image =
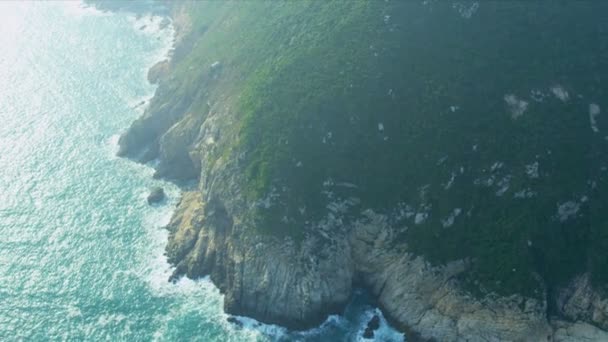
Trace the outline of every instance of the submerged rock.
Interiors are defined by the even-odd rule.
[[[227,322],[228,322],[235,325],[239,327],[243,327],[243,323],[237,318],[233,316],[231,316],[227,318]]]
[[[162,187],[156,187],[151,190],[151,191],[147,198],[148,204],[153,204],[161,202],[165,199],[165,193]]]

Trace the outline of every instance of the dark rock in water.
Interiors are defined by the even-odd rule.
[[[243,324],[240,320],[233,316],[231,316],[227,318],[227,321],[232,324],[234,324],[239,327],[242,327],[243,325]]]
[[[366,328],[363,334],[363,338],[368,339],[373,339],[374,337],[374,331],[380,328],[380,319],[378,315],[374,315],[370,320],[368,323]]]
[[[142,30],[142,31],[146,29],[147,25],[143,25],[138,29],[141,30]]]
[[[362,335],[364,339],[373,339],[374,337],[374,330],[369,327],[367,327]]]
[[[172,274],[169,278],[168,281],[173,284],[176,284],[180,279],[186,272],[186,267],[185,263],[181,263],[177,265],[176,266]]]
[[[367,328],[375,331],[375,330],[379,329],[380,325],[380,319],[378,315],[374,315],[370,320],[367,325]]]
[[[143,100],[133,107],[133,109],[136,109],[144,105],[145,105],[146,101],[144,100]]]
[[[165,196],[164,190],[159,187],[155,187],[157,188],[152,189],[147,199],[149,205],[150,204],[158,203],[164,200]]]

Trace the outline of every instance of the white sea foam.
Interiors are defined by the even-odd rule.
[[[107,140],[107,144],[111,157],[114,158],[117,154],[119,150],[119,146],[118,142],[120,138],[120,134],[114,134],[108,139]]]
[[[146,64],[152,65],[163,60],[167,60],[171,58],[175,42],[175,29],[171,21],[167,17],[152,15],[146,15],[141,17],[129,16],[128,19],[136,31],[149,36],[154,39],[157,39],[161,41],[163,47],[148,57]],[[163,21],[169,20],[169,24],[163,27]]]
[[[116,324],[116,323],[120,323],[126,319],[126,316],[122,314],[103,314],[98,317],[98,319],[97,324],[101,326],[106,326],[113,323]]]
[[[74,305],[70,305],[67,309],[67,313],[69,318],[73,318],[82,316],[81,310],[76,306]]]
[[[88,5],[81,1],[61,1],[59,3],[67,14],[73,17],[77,18],[81,18],[87,16],[110,16],[112,13],[102,11],[91,5]]]
[[[358,342],[367,342],[371,340],[367,339],[363,339],[363,333],[366,328],[368,323],[375,314],[380,318],[380,326],[378,330],[374,331],[374,341],[395,342],[399,341],[399,342],[403,341],[403,334],[402,334],[390,327],[383,314],[380,309],[374,308],[364,312],[361,316],[360,321],[359,329],[357,331],[357,335],[355,339]]]

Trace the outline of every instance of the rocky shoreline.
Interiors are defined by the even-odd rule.
[[[348,226],[316,227],[322,234],[308,235],[300,242],[254,233],[246,214],[251,205],[245,201],[239,186],[242,170],[238,159],[222,159],[212,164],[206,163],[218,142],[231,140],[229,125],[234,122],[233,97],[214,90],[210,83],[207,87],[207,105],[203,113],[192,114],[189,110],[191,99],[171,99],[171,85],[167,85],[174,61],[163,61],[150,71],[150,80],[159,82],[159,87],[147,110],[120,139],[120,155],[144,162],[158,158],[157,176],[180,180],[198,180],[198,190],[185,192],[167,228],[170,233],[167,249],[168,260],[176,267],[172,279],[185,275],[193,279],[208,275],[225,296],[224,309],[231,314],[252,317],[262,322],[282,325],[296,330],[312,328],[324,321],[328,315],[341,312],[349,301],[355,287],[361,285],[368,289],[389,321],[406,334],[409,341],[593,341],[608,340],[608,299],[592,288],[587,274],[578,278],[552,298],[545,293],[536,299],[519,296],[503,297],[489,295],[478,299],[462,289],[458,276],[467,269],[467,261],[457,261],[438,267],[409,252],[407,243],[398,242],[387,218],[371,211],[364,212],[361,219]],[[189,22],[186,12],[177,5],[172,14],[177,35],[174,59],[184,57],[192,43],[188,38]],[[548,317],[548,301],[555,301],[558,317]]]
[[[591,311],[593,317],[602,317],[606,312],[604,307],[588,303],[597,296],[584,280],[576,280],[566,292],[573,293],[564,304],[564,317],[572,318],[571,323],[558,318],[547,319],[547,302],[519,296],[504,297],[488,296],[480,300],[461,290],[457,277],[467,266],[465,262],[456,262],[440,267],[433,267],[423,260],[408,253],[407,246],[392,246],[391,229],[383,216],[370,213],[367,222],[356,225],[350,233],[349,243],[320,246],[309,240],[302,247],[303,253],[295,253],[289,245],[257,239],[241,240],[238,236],[242,234],[228,216],[225,208],[217,202],[211,205],[203,203],[197,191],[185,194],[177,212],[168,227],[171,233],[167,251],[171,262],[177,265],[174,278],[184,274],[195,279],[208,274],[225,295],[225,309],[228,313],[253,317],[263,322],[282,325],[294,329],[308,329],[316,326],[326,319],[327,315],[341,312],[356,286],[361,285],[368,289],[389,321],[407,335],[409,341],[589,341],[607,339],[608,333],[593,325],[603,326],[607,321],[589,320]]]

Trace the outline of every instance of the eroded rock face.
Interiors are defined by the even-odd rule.
[[[366,286],[377,299],[386,316],[400,329],[409,333],[411,339],[446,341],[541,341],[580,337],[580,341],[600,333],[584,325],[572,326],[566,323],[553,327],[546,316],[547,302],[519,296],[475,298],[460,288],[456,277],[468,267],[466,261],[458,261],[439,267],[434,267],[424,260],[409,253],[407,245],[395,243],[395,234],[386,217],[369,211],[351,226],[326,232],[325,236],[308,236],[299,245],[289,240],[260,234],[243,218],[249,207],[240,192],[238,163],[223,161],[210,165],[204,163],[215,144],[222,140],[222,127],[229,112],[212,112],[200,126],[196,145],[190,148],[190,156],[201,163],[201,175],[198,189],[185,193],[168,227],[170,234],[167,252],[170,262],[176,265],[174,278],[184,275],[194,278],[208,275],[225,295],[225,310],[232,314],[250,316],[265,322],[279,324],[296,329],[310,328],[320,323],[331,313],[340,312],[348,301],[354,286]],[[570,306],[591,298],[585,281],[578,281],[568,297]],[[584,322],[592,316],[588,315],[571,316]],[[166,134],[164,139],[174,139],[172,134]]]
[[[264,322],[275,323],[298,329],[311,327],[323,321],[327,314],[340,311],[348,300],[357,281],[367,286],[377,298],[386,315],[401,328],[415,332],[424,340],[458,341],[468,339],[472,341],[542,341],[552,336],[552,330],[545,317],[546,303],[520,297],[475,299],[459,289],[454,277],[466,269],[466,262],[455,262],[443,267],[432,267],[421,258],[410,255],[405,246],[392,249],[387,247],[392,243],[391,229],[386,225],[384,217],[370,213],[367,222],[353,227],[350,238],[336,239],[336,245],[309,238],[298,248],[292,244],[248,235],[245,227],[231,217],[225,206],[216,199],[203,203],[200,193],[196,191],[185,194],[169,227],[171,235],[167,250],[170,261],[177,265],[176,276],[183,274],[195,278],[209,274],[211,278],[225,294],[225,310],[232,314],[252,316]]]
[[[466,261],[456,261],[440,267],[434,267],[424,260],[411,254],[406,244],[396,243],[394,233],[386,217],[368,211],[354,224],[334,230],[326,230],[322,236],[310,235],[298,244],[289,239],[261,234],[246,220],[246,214],[251,208],[241,194],[238,158],[231,160],[218,159],[215,163],[207,163],[216,145],[222,143],[230,123],[230,105],[217,110],[212,107],[206,116],[196,117],[188,113],[181,116],[156,135],[160,173],[164,160],[169,165],[185,165],[180,160],[199,173],[199,189],[185,193],[168,227],[170,234],[167,252],[170,262],[177,266],[173,279],[183,275],[193,278],[209,276],[225,295],[225,310],[232,314],[250,316],[262,321],[299,329],[310,328],[322,322],[328,314],[340,312],[348,301],[354,286],[365,286],[370,290],[389,319],[413,339],[445,341],[502,341],[591,340],[605,332],[595,329],[587,323],[606,328],[605,303],[591,288],[587,278],[578,279],[560,295],[559,304],[564,316],[580,323],[551,325],[546,316],[547,302],[519,296],[474,298],[460,288],[456,277],[468,268]],[[152,117],[144,117],[137,125],[156,125]]]
[[[163,78],[168,74],[169,70],[170,62],[167,60],[163,60],[163,61],[156,63],[153,67],[149,69],[147,76],[148,81],[152,84],[156,84]]]
[[[554,321],[552,324],[555,330],[552,341],[557,342],[593,342],[608,341],[608,334],[607,332],[587,323],[581,322],[576,322],[572,323],[561,321]]]
[[[397,325],[404,330],[414,331],[422,340],[455,341],[542,341],[552,334],[545,317],[546,303],[532,299],[515,296],[507,298],[492,298],[476,299],[460,289],[455,277],[466,269],[466,263],[461,261],[451,263],[442,267],[432,267],[420,257],[415,257],[408,253],[406,246],[392,247],[392,230],[383,216],[368,213],[369,220],[356,226],[351,239],[352,243],[353,258],[356,262],[361,279],[377,298],[385,314]]]
[[[592,325],[606,329],[606,302],[589,284],[588,277],[575,280],[571,286],[561,291],[557,302],[561,315],[577,323],[548,322],[546,301],[516,296],[504,298],[490,296],[480,299],[471,296],[461,289],[456,277],[468,268],[466,261],[456,261],[440,267],[432,266],[422,258],[413,255],[406,244],[398,243],[386,217],[368,211],[362,219],[342,229],[326,230],[320,235],[310,235],[297,244],[290,239],[260,234],[245,217],[252,205],[243,200],[239,178],[243,172],[239,160],[246,151],[237,151],[228,157],[215,151],[236,140],[233,127],[238,122],[233,104],[237,102],[239,94],[220,91],[204,82],[222,82],[214,72],[208,78],[201,78],[200,94],[178,92],[178,84],[164,78],[145,114],[120,139],[120,155],[146,161],[158,158],[157,176],[178,179],[199,179],[199,188],[184,194],[168,227],[170,234],[167,250],[169,261],[176,266],[173,279],[184,275],[193,278],[209,276],[225,295],[225,310],[232,314],[250,316],[267,323],[276,323],[297,329],[313,327],[325,319],[328,314],[340,311],[350,298],[354,286],[366,286],[376,298],[387,317],[398,327],[421,340],[454,341],[584,341],[606,340],[606,333]],[[185,27],[190,26],[186,14],[179,12],[174,18]],[[181,44],[176,51],[176,58],[186,53],[188,44]],[[230,64],[208,68],[228,74]],[[194,97],[200,100],[198,106],[192,107]],[[385,124],[378,124],[378,131],[384,132]]]
[[[561,314],[569,320],[587,322],[608,331],[608,299],[593,287],[591,283],[589,274],[586,273],[574,279],[567,287],[560,291],[556,299],[556,304]]]
[[[185,194],[169,227],[171,234],[167,250],[169,260],[177,265],[175,277],[183,274],[195,278],[208,274],[226,296],[224,306],[228,313],[251,316],[268,323],[275,323],[298,329],[309,328],[321,323],[329,314],[339,312],[349,300],[352,288],[354,270],[347,241],[330,249],[325,257],[318,256],[316,241],[306,241],[299,249],[286,242],[268,241],[248,235],[244,226],[230,216],[223,203],[216,199],[203,204],[199,192]]]

